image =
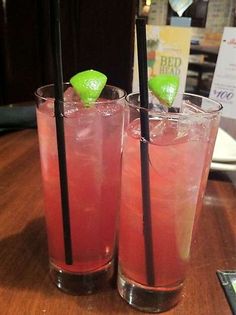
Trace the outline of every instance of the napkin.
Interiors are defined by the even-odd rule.
[[[169,3],[172,9],[181,17],[184,12],[193,2],[193,0],[169,0]]]
[[[235,162],[236,164],[236,140],[232,137],[224,130],[221,128],[219,128],[217,136],[212,160],[215,162],[219,162],[230,163]]]

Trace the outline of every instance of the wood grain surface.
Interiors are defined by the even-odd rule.
[[[139,312],[133,309],[121,300],[115,288],[110,288],[97,294],[88,296],[70,296],[58,290],[51,282],[49,278],[46,234],[43,213],[43,207],[37,135],[35,130],[25,130],[2,135],[0,139],[0,267],[0,315],[36,315],[44,314],[49,315],[70,314],[89,315],[104,314],[139,314]],[[236,192],[235,187],[230,181],[214,180],[209,180],[199,223],[192,245],[192,255],[181,303],[173,309],[165,314],[192,315],[230,315],[231,312],[221,287],[216,276],[216,269],[236,269]]]

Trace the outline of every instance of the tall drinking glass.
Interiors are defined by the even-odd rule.
[[[205,189],[216,136],[218,129],[221,105],[213,100],[199,96],[187,94],[179,95],[175,102],[175,107],[168,111],[158,103],[155,97],[149,96],[150,110],[139,107],[139,94],[132,94],[127,96],[127,100],[130,110],[130,122],[127,127],[124,142],[122,173],[122,184],[119,241],[119,262],[118,289],[121,296],[132,306],[145,312],[161,312],[169,309],[179,302],[189,256],[194,224],[199,214]],[[149,173],[144,174],[149,183],[150,217],[150,224],[148,229],[144,228],[148,217],[143,200],[140,151],[140,142],[148,143],[147,161]],[[150,140],[141,138],[140,131],[140,111],[147,111]]]
[[[90,293],[105,285],[112,278],[113,270],[113,260],[116,242],[117,215],[120,203],[120,193],[121,151],[124,117],[125,92],[117,87],[105,86],[99,99],[88,108],[84,106],[75,94],[69,84],[64,84],[64,128],[65,148],[68,190],[69,216],[68,222],[64,222],[61,199],[61,188],[59,172],[58,150],[54,112],[54,85],[49,85],[39,88],[36,93],[37,101],[37,118],[45,208],[45,213],[50,263],[50,274],[55,284],[61,289],[68,292],[77,294]],[[68,262],[65,256],[66,247],[70,247],[71,257]]]

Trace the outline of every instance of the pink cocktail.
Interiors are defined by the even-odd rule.
[[[64,125],[68,190],[72,256],[72,263],[66,263],[62,211],[60,192],[59,170],[53,98],[53,86],[46,86],[38,89],[37,94],[38,99],[37,116],[45,208],[51,275],[55,283],[64,290],[77,293],[90,292],[101,286],[102,282],[111,277],[113,260],[116,243],[117,214],[119,209],[120,199],[120,182],[121,152],[124,112],[124,90],[109,86],[105,87],[100,99],[89,108],[85,108],[81,102],[71,92],[71,88],[66,90],[64,104]]]
[[[147,141],[140,136],[140,120],[138,112],[138,94],[133,94],[127,97],[130,108],[130,123],[127,128],[124,143],[122,174],[122,185],[119,242],[119,273],[118,286],[120,294],[128,303],[141,310],[155,312],[163,311],[175,305],[179,300],[188,261],[194,224],[201,205],[219,122],[219,115],[220,105],[210,100],[195,96],[185,95],[183,99],[176,99],[180,113],[160,112],[165,109],[158,107],[156,99],[152,99],[152,107],[148,114],[150,139],[148,143],[148,152],[150,195],[151,226],[149,231],[152,241],[151,255],[147,256],[147,245],[145,245],[143,209],[142,199],[140,145],[140,141]],[[151,284],[148,280],[147,269],[151,267],[149,259],[153,259],[153,277]],[[200,103],[201,107],[196,106]]]

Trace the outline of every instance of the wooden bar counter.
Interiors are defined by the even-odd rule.
[[[71,296],[60,291],[51,283],[48,273],[48,263],[46,235],[44,217],[37,135],[35,130],[25,130],[5,134],[0,137],[0,204],[0,315],[54,315],[67,314],[71,315],[122,314],[143,314],[129,307],[119,296],[114,287],[90,296]],[[219,269],[225,270],[236,269],[236,194],[235,183],[229,180],[215,179],[209,179],[202,212],[196,234],[193,241],[191,259],[183,293],[183,298],[180,304],[165,314],[192,315],[228,315],[232,314],[215,272]]]

